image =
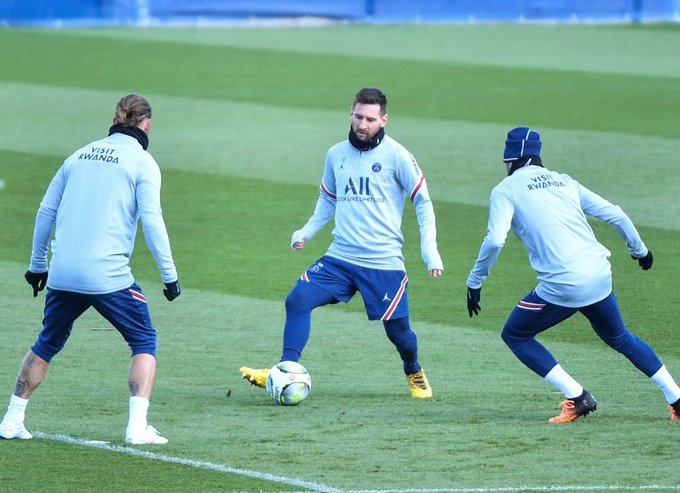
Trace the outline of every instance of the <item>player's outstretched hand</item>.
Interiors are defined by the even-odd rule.
[[[181,291],[178,280],[170,283],[165,283],[166,289],[163,290],[163,293],[168,301],[172,301],[180,295]]]
[[[471,288],[467,287],[467,305],[469,316],[478,315],[481,310],[480,302],[481,296],[481,288]]]
[[[435,268],[436,269],[432,269],[429,271],[429,275],[432,277],[438,277],[442,275],[443,273],[443,269],[439,269]]]
[[[39,273],[35,273],[28,270],[24,276],[27,282],[32,286],[33,290],[33,296],[37,297],[39,291],[41,291],[45,288],[48,277],[48,272]]]
[[[293,234],[291,238],[291,248],[295,250],[301,250],[304,248],[305,242],[303,238],[301,230],[296,230]]]
[[[640,266],[643,270],[648,270],[652,267],[653,263],[653,255],[650,249],[645,257],[635,257],[631,255],[631,258],[638,261],[638,262]]]

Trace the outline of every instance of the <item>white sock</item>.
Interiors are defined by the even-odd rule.
[[[657,385],[662,392],[663,392],[667,402],[671,404],[680,399],[680,388],[676,383],[664,365],[649,379]]]
[[[6,414],[5,415],[4,420],[10,420],[17,423],[23,423],[25,418],[25,413],[28,402],[28,399],[24,399],[13,394],[11,397]]]
[[[139,430],[144,430],[147,426],[147,413],[149,406],[149,401],[147,398],[136,396],[131,396],[129,399],[129,414],[128,429]]]
[[[550,370],[544,378],[545,381],[564,394],[567,399],[573,399],[582,395],[584,388],[575,380],[558,364]]]

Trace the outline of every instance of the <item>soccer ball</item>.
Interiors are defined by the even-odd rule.
[[[299,363],[291,361],[283,361],[273,366],[270,371],[266,381],[266,389],[268,394],[276,404],[287,406],[293,406],[298,404],[308,397],[311,389],[311,377],[305,368]]]

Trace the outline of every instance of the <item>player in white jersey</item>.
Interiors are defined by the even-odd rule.
[[[351,126],[349,138],[331,147],[327,154],[319,197],[314,213],[304,227],[292,234],[291,247],[299,250],[334,217],[333,240],[325,255],[304,272],[286,300],[286,314],[281,361],[298,361],[309,337],[311,312],[316,307],[350,300],[357,291],[361,293],[369,320],[382,320],[387,336],[400,354],[410,393],[415,398],[430,398],[433,392],[418,360],[417,339],[409,324],[407,291],[408,281],[402,254],[403,236],[400,228],[405,199],[409,198],[414,205],[421,235],[421,254],[431,276],[436,277],[443,273],[443,265],[437,248],[435,216],[424,176],[415,159],[403,146],[385,134],[384,128],[388,121],[386,96],[378,89],[364,88],[356,96],[351,109]],[[241,367],[242,377],[263,388],[269,370]]]
[[[151,107],[146,99],[131,93],[118,102],[108,137],[88,144],[67,158],[52,180],[42,201],[36,217],[30,266],[25,276],[35,296],[47,286],[43,326],[36,342],[24,358],[7,411],[0,426],[0,437],[7,439],[28,439],[32,437],[23,424],[29,397],[43,380],[52,358],[63,348],[71,332],[74,321],[92,306],[119,331],[130,347],[132,356],[128,375],[129,397],[129,419],[124,440],[131,444],[163,444],[168,442],[146,420],[156,369],[156,333],[150,319],[146,299],[130,271],[129,260],[133,250],[138,221],[141,219],[146,242],[157,263],[165,286],[164,293],[169,302],[180,295],[180,287],[160,204],[161,174],[157,163],[146,150],[151,122]],[[53,234],[50,265],[48,278],[48,250]]]
[[[605,343],[625,356],[661,389],[669,405],[672,420],[680,420],[680,389],[653,350],[643,341],[629,332],[623,321],[612,287],[610,252],[598,242],[587,220],[586,215],[599,219],[613,226],[626,242],[631,255],[645,271],[652,267],[653,257],[630,219],[621,209],[588,189],[569,176],[544,168],[540,158],[541,143],[539,133],[526,127],[517,127],[508,132],[504,154],[508,176],[491,192],[488,229],[475,264],[467,280],[467,304],[470,317],[479,313],[481,286],[489,274],[511,229],[525,245],[532,268],[537,272],[538,286],[516,304],[502,331],[502,338],[518,359],[564,395],[561,414],[548,420],[552,423],[567,423],[596,410],[596,399],[560,366],[551,353],[535,339],[536,335],[580,312],[586,317],[597,334]]]

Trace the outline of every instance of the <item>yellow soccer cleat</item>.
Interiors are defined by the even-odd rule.
[[[432,398],[432,390],[423,369],[418,372],[406,375],[406,378],[409,388],[412,397],[422,399]]]
[[[247,367],[241,367],[239,371],[243,379],[247,380],[251,384],[261,388],[265,388],[267,378],[270,372],[270,368],[259,369],[255,369]]]
[[[560,403],[562,410],[559,415],[549,419],[548,421],[553,424],[563,424],[571,422],[582,416],[586,416],[591,412],[596,410],[597,406],[596,400],[594,398],[589,392],[585,391],[581,397],[564,401]]]

